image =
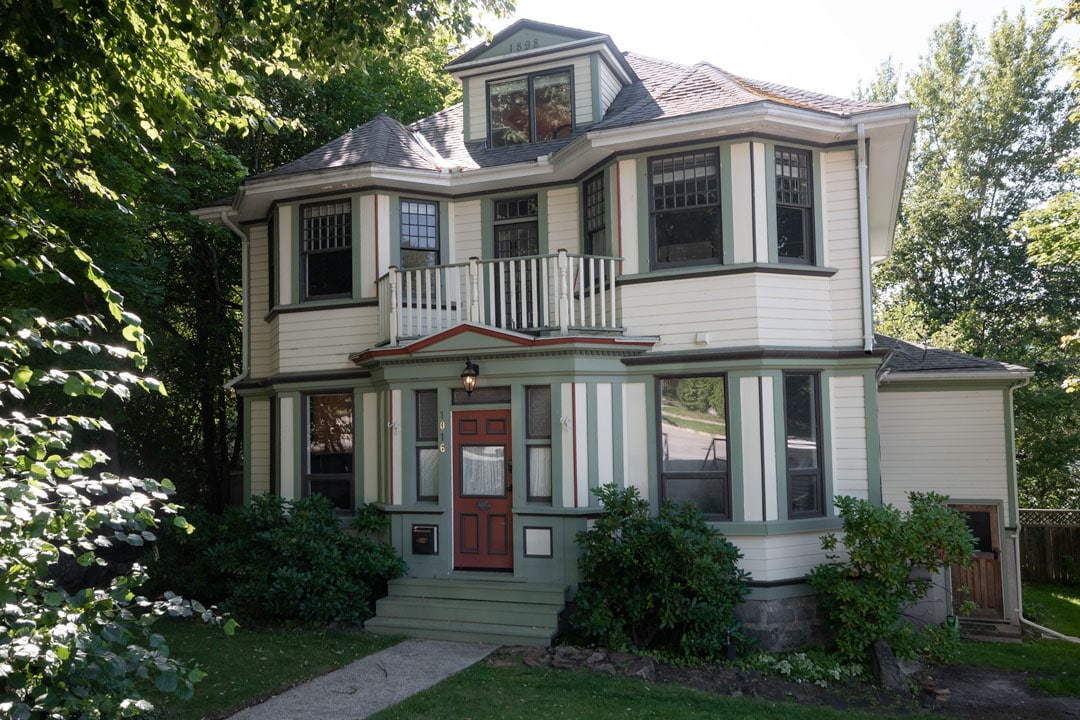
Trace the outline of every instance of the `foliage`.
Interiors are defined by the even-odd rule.
[[[842,540],[832,533],[822,536],[822,548],[828,551],[829,562],[814,568],[808,582],[819,594],[822,607],[835,633],[838,652],[850,662],[863,662],[872,643],[880,637],[895,644],[898,652],[911,648],[910,633],[901,621],[904,610],[927,594],[931,586],[930,578],[913,572],[919,570],[932,575],[955,564],[971,564],[974,541],[962,514],[946,506],[947,498],[936,493],[909,493],[910,510],[902,511],[888,504],[878,505],[854,497],[837,497],[836,504],[842,519]],[[836,552],[842,542],[844,553]]]
[[[374,599],[385,594],[387,581],[402,574],[405,566],[391,547],[383,543],[348,534],[328,499],[318,496],[289,501],[268,494],[254,498],[249,506],[230,508],[219,516],[206,518],[198,533],[188,536],[174,534],[164,540],[159,565],[164,582],[187,588],[206,601],[221,602],[240,619],[264,623],[290,621],[312,624],[335,622],[358,623],[372,616]]]
[[[665,501],[658,516],[651,516],[649,504],[632,488],[620,488],[610,485],[593,490],[605,509],[590,530],[577,534],[581,583],[577,596],[577,608],[572,621],[577,631],[600,645],[621,649],[648,650],[679,660],[713,660],[725,657],[726,643],[744,644],[733,610],[747,593],[748,575],[736,566],[741,554],[719,532],[707,525],[699,509],[687,504],[677,507]]]
[[[100,450],[80,449],[87,438],[110,429],[106,420],[89,415],[55,414],[34,410],[58,395],[94,402],[107,395],[127,399],[133,388],[165,393],[159,381],[136,373],[145,366],[145,338],[138,318],[125,310],[121,298],[108,284],[86,254],[60,243],[22,240],[9,228],[0,245],[0,272],[9,288],[43,284],[61,292],[81,276],[108,308],[109,322],[97,315],[76,315],[55,319],[33,308],[5,304],[0,311],[0,467],[0,703],[0,714],[13,718],[133,716],[152,707],[136,691],[136,679],[149,679],[160,691],[187,696],[203,674],[174,661],[162,636],[151,631],[153,620],[162,615],[201,615],[205,621],[217,619],[205,608],[170,594],[154,603],[137,594],[146,576],[136,561],[164,518],[185,532],[191,528],[168,499],[174,487],[167,481],[120,477],[100,470],[107,458]],[[126,342],[111,345],[105,333],[115,325]],[[126,369],[93,366],[101,356]]]
[[[897,73],[887,64],[869,91],[879,100],[908,100],[919,112],[907,185],[902,204],[893,254],[875,270],[878,329],[905,339],[1030,367],[1036,372],[1029,386],[1016,393],[1016,427],[1020,491],[1024,502],[1046,507],[1080,503],[1080,493],[1074,492],[1080,478],[1080,395],[1066,396],[1061,386],[1072,362],[1060,346],[1061,336],[1073,334],[1080,311],[1080,263],[1037,264],[1028,253],[1028,238],[1012,230],[1017,220],[1057,195],[1075,189],[1078,179],[1063,163],[1080,143],[1080,130],[1069,114],[1076,101],[1076,91],[1063,86],[1057,78],[1066,50],[1055,38],[1061,11],[1045,11],[1030,20],[1023,12],[1013,17],[1002,12],[984,37],[958,17],[936,28],[917,68],[897,83]],[[894,88],[899,97],[883,97]]]
[[[176,657],[204,671],[207,676],[199,686],[196,695],[189,700],[180,702],[164,696],[157,702],[164,720],[197,720],[227,717],[247,706],[396,643],[399,639],[379,636],[357,630],[342,630],[287,628],[278,626],[263,628],[238,628],[233,636],[227,638],[211,632],[202,624],[183,621],[159,623],[159,629]]]
[[[750,657],[741,664],[745,667],[801,683],[805,682],[827,687],[830,682],[843,682],[856,679],[865,674],[865,667],[856,663],[846,663],[829,654],[818,649],[787,654],[778,654],[759,652]]]

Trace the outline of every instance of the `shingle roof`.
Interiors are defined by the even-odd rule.
[[[547,142],[488,149],[485,141],[465,143],[462,104],[456,105],[405,127],[384,113],[315,151],[259,177],[276,176],[372,163],[423,170],[450,168],[465,170],[527,162],[541,156],[555,153],[589,130],[626,127],[640,123],[728,109],[755,103],[769,102],[842,117],[885,107],[881,104],[845,99],[740,77],[707,63],[698,63],[690,66],[631,53],[622,54],[639,79],[622,89],[599,122],[587,127],[578,127],[571,137]]]
[[[347,133],[298,159],[260,176],[266,177],[345,167],[371,163],[402,167],[438,170],[444,160],[427,143],[426,138],[420,137],[384,112],[372,120],[351,130]]]
[[[875,348],[887,350],[888,354],[882,366],[882,372],[907,373],[937,373],[946,372],[959,374],[976,372],[980,373],[995,372],[1010,374],[1023,372],[1027,369],[1021,366],[917,344],[875,333]]]

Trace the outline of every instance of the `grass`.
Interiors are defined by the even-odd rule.
[[[1059,640],[1028,640],[1021,645],[989,643],[964,643],[958,662],[1025,672],[1041,676],[1029,679],[1031,686],[1050,695],[1080,697],[1080,645]],[[1040,584],[1024,584],[1025,608],[1038,607],[1038,616],[1035,621],[1056,631],[1075,636],[1080,635],[1080,589]]]
[[[373,716],[373,720],[430,720],[449,718],[468,718],[472,720],[523,720],[569,718],[588,718],[592,720],[634,720],[654,718],[678,718],[682,720],[700,720],[720,718],[763,720],[858,720],[882,716],[854,711],[839,711],[821,707],[722,696],[677,685],[648,684],[634,678],[614,677],[590,671],[553,670],[548,668],[498,667],[478,664],[423,692]]]
[[[208,677],[196,685],[194,697],[187,701],[151,694],[150,698],[168,720],[193,720],[222,717],[305,680],[328,672],[361,657],[394,644],[400,639],[376,636],[360,631],[336,630],[309,630],[274,628],[250,629],[241,628],[230,638],[220,630],[199,623],[162,621],[154,627],[166,637],[173,656],[208,672]]]

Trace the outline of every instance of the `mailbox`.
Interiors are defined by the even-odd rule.
[[[412,525],[412,554],[417,555],[438,555],[438,527],[435,525]]]

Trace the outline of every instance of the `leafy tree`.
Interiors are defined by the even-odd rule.
[[[970,565],[975,542],[962,514],[948,507],[946,497],[933,493],[909,493],[910,509],[903,512],[890,505],[879,505],[853,497],[838,497],[836,503],[842,522],[842,538],[832,533],[822,536],[822,548],[829,552],[829,562],[816,567],[809,575],[809,585],[820,593],[821,605],[835,632],[838,651],[850,662],[865,662],[870,645],[880,638],[903,645],[911,632],[902,621],[904,610],[926,596],[931,587],[930,577],[911,574],[919,568],[932,575],[957,564]],[[845,553],[836,552],[842,543]]]
[[[425,0],[415,3],[256,0],[249,2],[114,0],[57,0],[51,3],[5,3],[0,9],[0,66],[6,79],[0,87],[0,375],[0,448],[0,570],[0,714],[14,718],[134,716],[149,709],[135,691],[134,678],[152,678],[161,691],[186,693],[198,678],[169,659],[164,640],[147,628],[154,615],[202,612],[172,596],[154,603],[135,596],[143,573],[122,550],[152,542],[160,518],[176,512],[167,500],[172,484],[100,473],[106,454],[86,447],[95,434],[111,426],[95,415],[63,409],[89,407],[88,401],[126,400],[133,386],[160,392],[160,382],[145,375],[147,334],[82,246],[118,230],[116,208],[137,225],[154,223],[138,202],[155,180],[176,174],[175,159],[218,166],[224,158],[207,134],[298,126],[256,94],[255,78],[330,71],[338,63],[360,62],[376,46],[391,58],[443,30],[458,38],[474,31],[473,9],[501,11],[506,0]],[[158,256],[116,243],[104,255],[116,266]],[[109,326],[126,342],[110,341]]]
[[[1041,268],[1029,258],[1025,240],[1010,230],[1023,213],[1068,187],[1074,178],[1060,165],[1080,141],[1077,124],[1068,117],[1076,95],[1054,80],[1066,51],[1055,39],[1059,13],[1045,12],[1030,23],[1023,11],[1014,18],[999,16],[985,40],[957,17],[936,29],[918,67],[904,79],[900,92],[919,112],[908,185],[903,201],[894,252],[876,271],[878,328],[904,338],[1032,367],[1037,372],[1030,385],[1017,393],[1017,437],[1022,503],[1079,503],[1075,490],[1080,468],[1080,401],[1062,397],[1061,383],[1066,366],[1058,342],[1073,329],[1080,309],[1080,268],[1074,264]],[[880,72],[877,91],[889,92],[890,79]]]

